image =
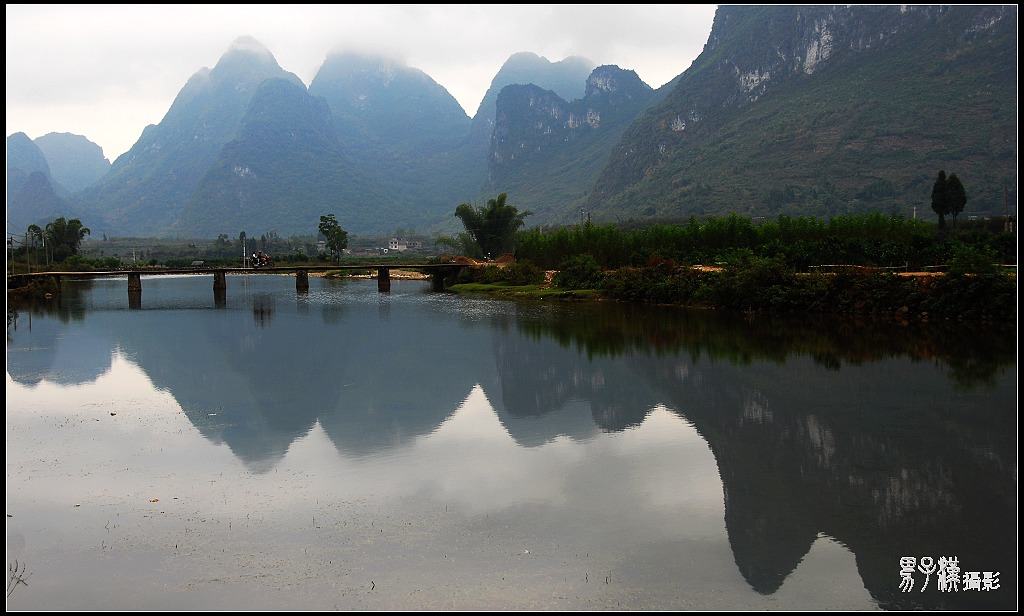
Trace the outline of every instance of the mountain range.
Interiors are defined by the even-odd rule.
[[[511,205],[531,212],[526,226],[573,224],[585,214],[592,222],[651,223],[734,213],[755,217],[828,216],[874,211],[933,219],[929,193],[939,170],[956,173],[969,193],[965,216],[1016,215],[1017,134],[1017,5],[964,6],[719,6],[705,50],[672,81],[654,90],[631,70],[574,57],[554,62],[525,51],[511,56],[496,75],[472,118],[447,90],[422,71],[386,57],[349,52],[329,54],[308,87],[251,36],[237,38],[213,68],[200,69],[186,82],[159,124],[147,126],[133,147],[110,164],[85,136],[52,133],[33,140],[21,132],[8,136],[7,214],[9,235],[60,216],[79,218],[96,235],[201,238],[227,234],[313,235],[321,216],[330,213],[353,235],[388,235],[399,227],[446,234],[460,229],[453,212],[460,203],[481,204],[503,192]]]

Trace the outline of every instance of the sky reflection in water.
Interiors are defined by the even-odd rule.
[[[80,317],[35,315],[30,331],[24,314],[8,344],[8,559],[27,563],[31,586],[18,586],[9,599],[9,609],[876,609],[901,598],[896,592],[880,598],[865,587],[897,589],[898,555],[885,555],[886,527],[927,508],[909,503],[869,506],[861,487],[825,488],[831,477],[885,484],[889,465],[909,468],[910,482],[889,494],[933,498],[930,466],[945,444],[911,453],[920,459],[876,460],[880,471],[865,469],[847,439],[876,459],[871,440],[895,438],[880,450],[910,453],[915,437],[893,436],[863,420],[909,388],[932,413],[993,406],[998,411],[1012,399],[1004,387],[953,388],[941,369],[902,359],[844,363],[838,371],[797,356],[781,362],[714,360],[677,351],[659,356],[609,335],[615,318],[579,307],[571,318],[617,339],[612,352],[583,352],[573,336],[534,327],[559,320],[553,310],[425,293],[422,283],[393,282],[392,294],[377,295],[371,282],[314,281],[309,295],[297,297],[288,279],[230,281],[227,309],[211,310],[212,292],[194,281],[144,281],[142,309],[126,311],[122,282],[93,283]],[[838,536],[867,542],[858,561]],[[941,550],[934,534],[918,538],[919,551]],[[1007,457],[1000,444],[971,446],[999,459]],[[793,482],[793,469],[811,463],[803,482]],[[966,497],[956,483],[943,487],[955,500]],[[775,534],[756,540],[760,524]]]

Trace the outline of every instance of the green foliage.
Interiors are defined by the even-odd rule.
[[[113,270],[123,266],[123,262],[118,257],[106,257],[95,260],[96,268],[104,270]]]
[[[963,211],[967,201],[967,197],[965,189],[957,174],[954,173],[949,176],[946,187],[947,191],[946,198],[947,196],[949,210],[952,215],[954,225],[959,214]]]
[[[958,216],[963,210],[967,201],[966,191],[959,177],[954,173],[947,177],[944,170],[940,170],[931,192],[931,206],[938,216],[939,229],[945,228],[945,215],[952,215],[954,226]]]
[[[436,239],[435,245],[439,247],[445,247],[457,254],[476,259],[483,259],[485,256],[479,246],[468,233],[463,232],[455,236],[441,236]]]
[[[684,226],[657,225],[627,232],[583,225],[547,233],[529,232],[520,235],[519,255],[540,255],[545,259],[567,253],[553,282],[563,288],[599,288],[609,298],[631,302],[663,303],[747,312],[865,314],[904,318],[909,314],[948,318],[1015,318],[1015,277],[1001,271],[1000,261],[1015,262],[1014,234],[972,224],[951,233],[936,232],[933,225],[896,216],[870,214],[827,219],[779,217],[778,221],[750,224],[738,217],[710,218],[702,224],[693,219]],[[897,271],[917,269],[915,261],[950,270],[947,276],[898,276]],[[719,263],[720,272],[678,263]]]
[[[991,274],[997,271],[998,258],[995,250],[988,246],[978,247],[963,244],[952,247],[947,272],[952,276],[962,276],[970,274]]]
[[[499,267],[495,265],[491,266],[463,268],[457,280],[457,284],[469,284],[473,283],[482,284],[517,286],[539,285],[545,281],[545,272],[529,261],[515,261]]]
[[[232,268],[238,266],[238,258],[207,258],[203,260],[203,267],[219,267]],[[163,261],[162,265],[168,268],[175,269],[186,269],[191,268],[192,261],[196,260],[191,257],[183,258],[170,258]],[[154,259],[147,262],[151,266],[156,266],[162,263]]]
[[[56,277],[49,276],[30,279],[26,286],[18,289],[8,289],[8,299],[15,297],[36,300],[43,300],[48,297],[57,296],[60,292],[60,285]],[[10,325],[12,314],[12,307],[9,300],[8,307],[8,324]]]
[[[555,286],[566,289],[600,289],[605,282],[605,273],[595,259],[589,254],[583,254],[570,258],[563,263],[556,274],[552,282]]]
[[[45,232],[37,225],[33,224],[28,227],[26,235],[27,239],[27,246],[33,248],[37,248],[45,245]]]
[[[963,320],[977,320],[981,319],[998,320],[1011,324],[1016,323],[1017,311],[1017,301],[1016,277],[995,271],[988,271],[983,273],[959,274],[952,274],[938,278],[935,282],[931,293],[927,294],[920,310],[928,313],[929,318]]]
[[[341,227],[334,214],[329,214],[320,217],[318,228],[319,233],[325,237],[327,246],[331,253],[339,258],[342,252],[348,245],[348,233]]]
[[[752,313],[791,314],[836,314],[869,315],[902,320],[911,316],[932,319],[987,320],[1016,318],[1016,298],[1015,279],[1005,273],[995,273],[925,277],[906,277],[887,272],[849,268],[837,273],[795,273],[777,260],[751,257],[746,263],[728,267],[720,272],[705,272],[683,267],[667,267],[664,263],[638,267],[624,267],[607,273],[603,291],[610,298],[630,302],[660,303]]]
[[[960,229],[955,234],[937,233],[934,224],[900,216],[871,212],[857,215],[843,215],[826,218],[780,215],[777,220],[756,222],[742,216],[709,217],[702,222],[693,217],[684,225],[658,224],[628,229],[620,226],[584,224],[547,231],[533,229],[518,233],[516,253],[519,258],[528,259],[547,269],[560,269],[569,259],[582,254],[591,255],[604,270],[627,266],[643,266],[654,256],[689,264],[736,263],[751,254],[760,257],[782,257],[787,265],[800,272],[826,265],[858,265],[891,268],[914,269],[945,264],[953,246],[960,244],[995,248],[1002,262],[1013,263],[1016,259],[1013,235],[975,225]]]
[[[692,268],[673,266],[671,262],[663,261],[639,267],[623,267],[606,273],[603,289],[611,298],[625,301],[664,304],[675,304],[696,307],[712,307],[710,296],[713,278],[709,276],[703,276]]]
[[[945,170],[940,170],[931,192],[931,207],[938,217],[939,229],[944,228],[945,224],[945,216],[950,213],[948,193],[948,182]]]
[[[495,258],[502,254],[514,251],[515,233],[523,226],[525,217],[533,213],[529,211],[519,212],[518,208],[507,204],[507,193],[501,193],[497,198],[488,200],[486,206],[475,208],[470,203],[463,203],[456,207],[455,216],[461,220],[468,234],[479,248],[484,257]]]
[[[945,228],[945,216],[952,214],[954,225],[958,215],[963,211],[967,200],[966,192],[962,183],[955,173],[947,177],[944,170],[940,170],[931,194],[932,208],[939,217],[939,229]]]
[[[90,229],[83,226],[81,220],[75,218],[68,220],[63,217],[59,217],[46,225],[44,233],[53,261],[59,263],[78,253],[81,243],[85,236],[91,233]]]
[[[87,272],[96,270],[97,268],[94,260],[85,258],[79,255],[70,255],[64,259],[62,269],[69,271]]]
[[[760,257],[750,253],[737,253],[737,258],[718,275],[711,297],[715,306],[729,309],[749,311],[787,311],[790,307],[788,294],[794,287],[795,273],[781,257]]]
[[[534,264],[528,261],[513,261],[500,268],[488,268],[491,269],[498,269],[502,272],[503,282],[509,285],[516,286],[535,285],[543,283],[545,279],[545,272]]]

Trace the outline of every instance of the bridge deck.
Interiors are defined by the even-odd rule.
[[[297,291],[303,292],[308,290],[308,272],[314,271],[363,270],[377,270],[378,291],[385,292],[390,291],[390,270],[395,269],[424,270],[432,273],[435,287],[443,288],[446,278],[452,273],[471,264],[463,263],[439,264],[389,264],[376,263],[359,265],[344,265],[276,266],[256,268],[199,266],[180,268],[145,268],[96,271],[50,271],[8,275],[8,289],[27,285],[29,279],[47,276],[60,280],[66,278],[127,277],[129,295],[142,293],[141,280],[143,276],[176,275],[213,275],[213,285],[215,294],[223,291],[226,287],[225,274],[274,274],[295,273]]]
[[[45,271],[8,275],[8,279],[23,276],[99,277],[116,276],[123,276],[131,274],[148,275],[204,274],[212,274],[217,272],[232,273],[288,273],[298,271],[376,270],[408,269],[429,270],[442,270],[450,268],[460,268],[470,266],[470,264],[457,263],[435,264],[405,264],[373,263],[362,265],[292,265],[255,268],[250,267],[196,266],[177,268],[129,268],[113,270],[81,271]]]

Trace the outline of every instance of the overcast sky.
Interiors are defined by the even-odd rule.
[[[212,68],[238,36],[251,35],[269,49],[283,69],[297,75],[308,86],[329,52],[350,49],[383,52],[425,72],[453,95],[472,117],[494,76],[509,57],[517,52],[531,52],[555,62],[574,55],[586,57],[598,65],[611,64],[636,72],[643,81],[656,89],[687,69],[702,50],[709,36],[716,5],[101,5],[7,4],[7,135],[22,131],[33,139],[54,131],[82,135],[101,146],[111,162],[133,145],[147,124],[158,124],[187,80],[202,67]]]

